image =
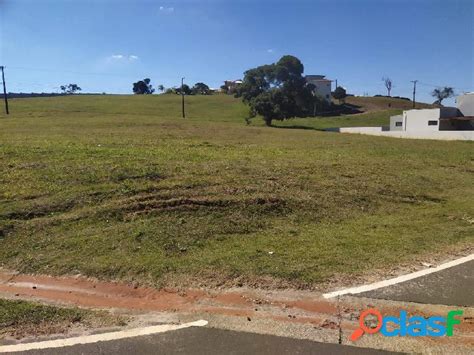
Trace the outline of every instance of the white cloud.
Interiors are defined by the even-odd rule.
[[[173,13],[174,11],[174,7],[168,7],[160,6],[159,9],[160,12],[167,13]]]
[[[107,61],[110,62],[131,62],[136,61],[140,58],[138,56],[134,55],[116,54],[114,54],[108,57],[107,56]]]
[[[274,49],[267,49],[267,53],[271,53],[270,54],[275,52]]]

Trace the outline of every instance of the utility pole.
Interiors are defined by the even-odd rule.
[[[184,92],[183,88],[184,84],[184,79],[186,78],[182,77],[181,84],[181,89],[182,105],[182,118],[185,118],[185,109],[184,96]]]
[[[412,80],[414,81],[410,81],[414,84],[413,91],[413,108],[415,108],[415,105],[416,101],[415,103],[416,93],[416,85],[418,80]]]
[[[338,82],[336,78],[335,80],[335,86],[336,90],[338,86]]]
[[[4,73],[4,66],[0,66],[1,72],[2,70],[2,74],[3,90],[4,94],[5,108],[7,116],[9,114],[8,101],[6,87],[6,85]]]

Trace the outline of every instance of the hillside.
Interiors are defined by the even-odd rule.
[[[370,97],[354,96],[350,96],[346,98],[346,103],[354,106],[365,112],[385,110],[391,109],[408,110],[413,108],[413,104],[412,101],[394,98],[384,97]],[[424,103],[420,103],[416,102],[416,108],[432,108],[436,106]]]
[[[471,142],[440,142],[338,134],[306,129],[260,127],[259,120],[250,126],[245,125],[246,108],[236,99],[224,95],[187,97],[187,119],[181,119],[180,97],[174,95],[134,96],[111,95],[20,99],[11,100],[11,116],[0,115],[0,266],[25,272],[55,274],[80,274],[107,279],[120,279],[155,285],[225,285],[318,287],[324,282],[362,277],[369,271],[389,269],[440,251],[447,253],[473,242],[471,219],[474,215],[472,178],[473,158]],[[314,124],[354,123],[353,119],[380,120],[377,112],[362,115],[306,119]]]

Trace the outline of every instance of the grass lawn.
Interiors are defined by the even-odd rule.
[[[343,127],[355,127],[360,126],[364,127],[383,126],[388,126],[390,122],[390,116],[401,114],[403,110],[397,109],[389,109],[389,110],[366,112],[360,114],[350,115],[345,115],[333,117],[321,117],[299,118],[283,121],[275,121],[273,126],[278,127],[298,129],[323,130],[328,128]],[[260,123],[259,119],[255,119],[256,124]]]
[[[123,321],[118,317],[109,315],[108,313],[101,311],[92,311],[75,308],[63,308],[38,304],[30,302],[9,300],[0,299],[0,340],[9,336],[19,338],[26,336],[42,336],[46,335],[64,333],[72,326],[99,327],[124,325]]]
[[[188,119],[180,119],[180,98],[174,95],[134,96],[98,96],[16,99],[11,101],[11,116],[0,116],[0,265],[21,271],[54,274],[83,274],[108,279],[136,280],[158,286],[176,283],[186,285],[196,279],[208,285],[227,284],[261,285],[274,282],[302,287],[315,285],[339,276],[353,277],[377,268],[391,267],[429,253],[442,252],[474,242],[474,192],[474,145],[470,142],[410,140],[321,132],[315,129],[346,125],[377,125],[386,121],[391,112],[383,111],[352,116],[292,120],[278,126],[300,126],[312,129],[266,128],[258,120],[248,127],[243,120],[248,110],[237,100],[229,96],[187,97]]]

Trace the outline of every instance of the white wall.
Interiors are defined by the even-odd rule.
[[[403,115],[398,115],[394,116],[391,116],[390,119],[390,131],[400,131],[404,130],[404,122]],[[397,126],[396,124],[397,122],[401,122],[402,125],[401,126]]]
[[[380,127],[341,127],[334,130],[341,133],[359,133],[363,134],[370,133],[375,133],[382,132],[384,128]]]
[[[439,120],[441,113],[439,108],[437,109],[431,109],[409,110],[403,112],[404,126],[404,130],[408,132],[411,131],[439,131]],[[429,121],[436,121],[436,125],[428,125]]]
[[[311,79],[307,81],[315,86],[315,94],[321,97],[326,100],[326,101],[331,102],[331,83],[332,82],[323,80],[324,81],[320,81],[316,79],[311,80]]]
[[[465,140],[474,141],[474,131],[410,131],[412,132],[404,131],[385,131],[380,127],[346,127],[344,128],[340,128],[337,130],[341,133],[347,133],[364,134],[368,135],[389,137],[398,138],[421,139],[444,140]]]

